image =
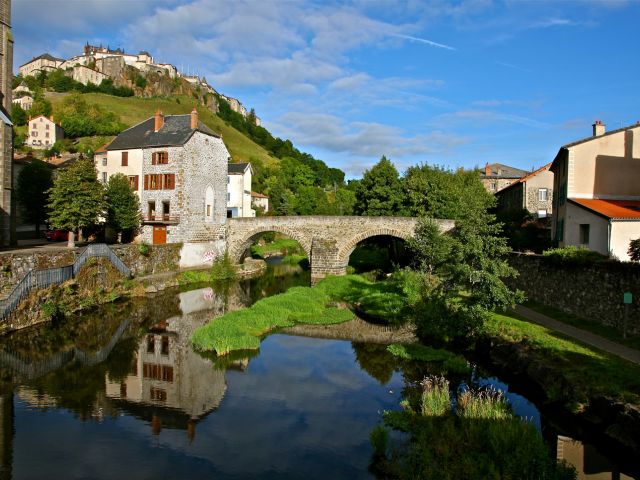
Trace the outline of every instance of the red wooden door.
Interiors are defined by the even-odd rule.
[[[166,242],[166,226],[162,225],[163,226],[153,226],[153,244],[165,244]]]

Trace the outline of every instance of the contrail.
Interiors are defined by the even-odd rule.
[[[393,36],[413,41],[426,44],[433,47],[441,48],[449,50],[456,51],[456,48],[443,44],[439,43],[426,39],[407,35],[397,34],[391,34]]]

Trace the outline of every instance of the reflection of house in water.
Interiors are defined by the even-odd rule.
[[[577,480],[633,480],[633,478],[621,473],[604,457],[593,447],[589,445],[565,436],[557,436],[557,459],[565,461],[576,468],[577,474]]]
[[[194,435],[196,422],[218,407],[226,391],[225,374],[224,369],[215,369],[210,360],[193,351],[190,344],[190,338],[194,329],[204,324],[212,318],[223,313],[226,308],[224,299],[209,288],[180,293],[181,316],[175,316],[155,324],[140,341],[135,361],[129,374],[120,381],[106,376],[106,395],[117,403],[120,408],[150,422],[153,432],[158,434],[163,427],[187,429],[189,437]]]

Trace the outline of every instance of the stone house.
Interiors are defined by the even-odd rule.
[[[19,67],[19,73],[24,77],[29,76],[33,76],[40,72],[47,71],[53,71],[59,68],[66,60],[54,57],[47,53],[46,53],[34,58],[28,62]]]
[[[508,186],[529,173],[530,172],[498,163],[490,164],[487,163],[480,175],[481,182],[490,193],[494,193]]]
[[[510,185],[495,193],[498,203],[498,209],[502,211],[521,209],[526,209],[538,219],[550,217],[552,213],[553,203],[553,173],[550,171],[551,163],[550,163],[522,177]]]
[[[30,118],[28,124],[28,130],[27,145],[36,149],[43,149],[50,148],[55,142],[64,138],[63,129],[53,121],[53,117],[48,118],[43,115],[40,115],[34,118]]]
[[[251,197],[252,203],[254,207],[262,209],[263,213],[267,213],[269,210],[269,197],[263,194],[255,192],[251,192]]]
[[[105,74],[83,65],[77,65],[66,71],[67,75],[72,77],[76,81],[81,83],[84,85],[91,83],[95,85],[100,85],[104,79],[109,77]]]
[[[631,240],[640,237],[640,123],[608,132],[603,122],[597,121],[593,124],[592,136],[565,145],[561,147],[550,168],[554,175],[554,185],[553,208],[554,214],[552,234],[554,242],[561,246],[571,245],[584,247],[623,260],[629,260],[627,251]]]
[[[122,132],[102,151],[97,152],[95,159],[98,178],[105,183],[114,173],[122,173],[128,177],[140,200],[142,221],[141,240],[152,244],[184,242],[216,242],[217,247],[224,248],[217,243],[224,244],[226,215],[226,184],[229,153],[221,138],[198,120],[198,112],[194,109],[190,114],[165,116],[159,111],[151,118]]]
[[[230,163],[228,167],[227,192],[227,218],[246,217],[255,217],[255,211],[251,207],[251,200],[252,168],[250,163]]]

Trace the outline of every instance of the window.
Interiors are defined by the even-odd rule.
[[[150,399],[153,401],[160,401],[164,402],[167,398],[167,394],[166,390],[155,387],[150,387]]]
[[[143,377],[162,381],[173,382],[173,367],[171,366],[154,364],[144,363],[143,366]]]
[[[170,202],[168,201],[164,201],[162,202],[163,208],[163,217],[165,221],[168,221],[170,217]]]
[[[209,205],[206,205],[206,216],[209,217],[211,216],[211,205],[207,204]]]
[[[128,177],[130,185],[132,189],[132,190],[137,191],[138,189],[138,182],[139,176],[135,175],[136,176],[130,176]]]
[[[548,199],[548,189],[546,188],[539,188],[538,191],[538,198],[540,202],[546,202]]]
[[[107,172],[102,172],[102,182],[105,183],[106,183],[108,178],[107,176]]]
[[[148,335],[147,338],[147,353],[154,353],[155,351],[155,337],[152,335]]]
[[[537,211],[538,218],[546,218],[547,216],[547,210],[545,209],[541,209]]]
[[[174,189],[175,187],[175,174],[164,174],[163,177],[163,189]]]
[[[49,130],[50,125],[48,124],[47,123],[45,127],[47,131],[48,130]]]
[[[229,202],[231,199],[231,194],[229,193],[227,193],[227,201]]]
[[[581,246],[585,246],[588,247],[589,243],[590,224],[580,224],[579,227],[579,242]]]
[[[31,134],[32,137],[37,137],[38,135],[37,136],[38,132],[36,131],[32,131]]]
[[[155,220],[156,207],[155,202],[156,201],[152,201],[148,202],[148,216],[149,220]]]
[[[228,176],[228,182],[226,183],[230,184],[230,176]]]
[[[175,174],[149,174],[144,176],[144,190],[157,190],[166,189],[170,190],[175,189]]]
[[[105,158],[102,158],[102,164],[103,166],[107,166],[107,157],[103,157]]]
[[[128,166],[128,152],[122,152],[121,165],[122,166]]]
[[[49,138],[49,132],[45,132],[45,138]]]
[[[170,341],[168,336],[164,335],[161,338],[161,355],[166,356],[170,355],[169,354],[169,347]]]
[[[160,151],[162,152],[156,152],[152,153],[152,165],[161,164],[168,164],[168,152],[164,151]]]

